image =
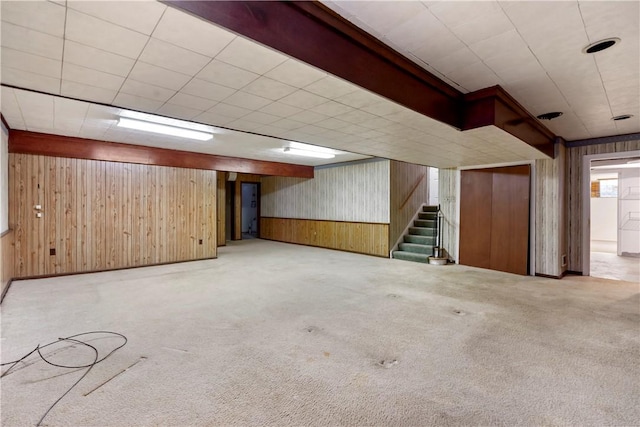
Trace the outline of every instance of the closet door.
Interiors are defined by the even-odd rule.
[[[490,269],[524,275],[528,274],[529,241],[530,165],[474,170],[461,171],[460,212],[460,264]]]
[[[528,274],[529,236],[529,225],[530,165],[509,167],[493,169],[491,229],[491,254],[490,269],[524,275]]]

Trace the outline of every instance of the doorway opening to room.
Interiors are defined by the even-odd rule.
[[[587,221],[589,236],[588,246],[589,264],[589,272],[592,277],[640,282],[640,156],[631,155],[626,157],[589,159],[589,198],[588,205],[589,221]]]
[[[249,239],[259,237],[259,221],[260,215],[259,208],[260,204],[259,197],[260,192],[259,183],[242,183],[241,188],[242,193],[241,210],[241,223],[242,239]]]

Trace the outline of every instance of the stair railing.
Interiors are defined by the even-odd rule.
[[[438,258],[442,257],[441,238],[441,226],[443,214],[442,213],[440,204],[438,204],[437,207],[437,216],[436,214],[437,220],[436,241],[436,245],[434,248],[434,258]]]

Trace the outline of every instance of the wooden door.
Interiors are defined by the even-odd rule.
[[[460,260],[461,264],[525,275],[528,274],[529,254],[530,165],[463,171],[461,175],[460,214]]]

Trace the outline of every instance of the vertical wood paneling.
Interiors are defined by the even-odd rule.
[[[439,169],[438,189],[439,193],[439,201],[443,217],[441,223],[441,247],[446,250],[450,258],[455,260],[457,249],[457,234],[459,227],[457,219],[457,200],[458,184],[457,177],[458,171],[454,169]]]
[[[565,188],[566,184],[565,175],[566,149],[563,144],[556,144],[555,158],[546,160],[536,160],[535,164],[536,176],[536,203],[535,220],[536,224],[535,235],[536,273],[551,276],[560,277],[566,270],[566,265],[562,267],[562,255],[566,254],[566,230],[565,225],[567,216],[565,200]]]
[[[589,248],[583,248],[582,241],[582,212],[583,208],[582,191],[582,176],[583,172],[582,164],[584,155],[622,152],[640,150],[640,140],[632,140],[613,143],[599,144],[577,147],[572,147],[567,149],[567,160],[566,167],[567,187],[566,200],[568,212],[567,234],[568,238],[567,246],[568,256],[568,270],[580,272],[583,270],[582,259],[584,249],[589,251]]]
[[[340,250],[384,257],[388,257],[389,249],[388,242],[389,228],[388,224],[310,220],[262,217],[260,222],[261,238],[285,242]]]
[[[226,199],[226,188],[227,172],[218,172],[217,181],[217,242],[218,246],[226,246],[226,205],[225,207]]]
[[[314,179],[268,177],[262,178],[261,199],[261,216],[273,217],[358,222],[389,223],[390,189],[390,160],[377,161],[339,166],[316,170]]]
[[[213,257],[216,257],[216,171],[187,169],[18,154],[10,154],[10,203],[15,230],[14,237],[15,242],[14,273],[16,277],[21,277],[100,270]],[[43,218],[35,218],[35,204],[42,204]],[[55,255],[49,255],[49,249],[55,249]]]
[[[413,216],[420,206],[428,201],[428,190],[427,167],[413,164],[396,161],[390,161],[390,216],[389,239],[389,248],[393,247]]]
[[[9,230],[0,237],[0,295],[4,294],[5,289],[9,282],[14,276],[14,234],[13,230]]]

